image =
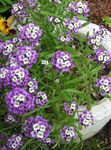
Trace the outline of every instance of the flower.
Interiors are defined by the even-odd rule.
[[[37,5],[37,1],[35,0],[27,0],[28,3],[30,7],[35,7]]]
[[[32,96],[22,88],[14,88],[14,89],[8,92],[5,97],[5,101],[7,105],[9,112],[13,114],[24,114],[34,109],[34,97]]]
[[[70,106],[66,103],[64,103],[64,110],[67,114],[71,115],[75,115],[74,114],[78,108],[77,103],[76,102],[72,102]]]
[[[97,63],[101,63],[104,64],[103,68],[105,68],[105,65],[109,64],[110,61],[111,63],[111,55],[110,51],[105,50],[102,48],[100,48],[96,50],[95,53],[95,58],[94,58]]]
[[[10,40],[6,40],[8,41],[3,42],[2,47],[2,52],[4,56],[7,56],[13,52],[14,52],[15,48],[12,41]]]
[[[22,18],[27,16],[27,13],[23,4],[24,3],[18,2],[20,3],[16,3],[12,5],[12,8],[11,13],[17,17]]]
[[[17,117],[15,115],[8,113],[5,117],[5,119],[4,119],[6,123],[17,123],[18,121]]]
[[[0,88],[1,88],[10,84],[9,75],[9,69],[4,67],[0,68]]]
[[[90,9],[89,6],[89,2],[87,1],[83,3],[84,2],[78,1],[80,2],[71,2],[68,7],[68,10],[73,12],[75,14],[82,14],[87,17],[88,16],[89,16]]]
[[[30,42],[34,45],[39,45],[38,40],[39,42],[39,39],[42,35],[42,31],[38,25],[37,27],[34,23],[30,23],[26,25],[22,27],[21,26],[19,37],[20,39],[26,42]]]
[[[50,133],[51,129],[51,126],[49,125],[47,120],[43,118],[41,117],[43,116],[36,116],[38,117],[33,118],[35,117],[31,117],[26,120],[23,129],[24,127],[24,132],[25,136],[35,138],[39,141],[45,141],[48,137]]]
[[[7,146],[4,146],[0,149],[3,150],[9,150],[5,147]]]
[[[17,50],[16,57],[18,58],[16,58],[19,65],[22,66],[26,66],[26,68],[31,68],[33,64],[35,64],[37,60],[38,56],[37,52],[32,48],[34,47],[28,46],[22,46],[24,47],[19,47],[18,52]]]
[[[87,110],[85,110],[79,115],[79,119],[82,126],[83,125],[85,127],[93,125],[94,118],[93,117],[92,113]]]
[[[10,79],[10,84],[12,87],[21,86],[21,87],[25,84],[26,84],[27,81],[29,77],[29,73],[28,70],[23,68],[19,66],[14,66],[16,67],[10,67],[9,71]]]
[[[68,32],[72,33],[73,32],[78,33],[79,29],[83,26],[82,25],[78,19],[78,18],[74,16],[72,19],[67,19],[64,21],[64,25],[70,30]]]
[[[20,134],[16,135],[18,134],[14,134],[8,139],[7,143],[7,147],[13,150],[19,150],[19,149],[23,144],[22,140],[23,141],[22,139],[22,135]]]
[[[59,133],[61,133],[61,137],[66,141],[69,143],[73,138],[75,140],[76,139],[76,135],[74,131],[74,127],[69,126],[71,127],[65,126],[64,126],[62,130],[61,128],[61,132]]]
[[[49,0],[49,2],[52,2],[56,4],[60,4],[61,2],[61,0]]]
[[[40,91],[42,92],[38,92],[36,96],[36,100],[34,101],[36,101],[36,105],[39,107],[41,107],[45,105],[47,103],[48,99],[46,94],[44,93],[46,92]]]
[[[74,64],[72,59],[69,53],[68,52],[58,51],[56,53],[55,51],[53,58],[52,56],[51,62],[54,68],[59,72],[69,72],[70,70],[71,69],[76,66],[74,65],[76,64]]]
[[[110,77],[102,76],[102,77],[97,79],[96,83],[96,87],[99,87],[100,91],[100,94],[103,96],[105,96],[106,92],[107,93],[111,94],[111,78]]]
[[[100,26],[99,30],[95,32],[95,29],[93,35],[89,36],[88,39],[88,44],[92,46],[94,50],[95,49],[98,49],[100,46],[103,39],[107,34],[107,29],[101,26]]]

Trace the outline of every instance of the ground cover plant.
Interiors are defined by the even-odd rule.
[[[0,35],[1,39],[0,44],[0,89],[0,137],[1,139],[0,144],[2,150],[13,149],[29,150],[44,149],[46,150],[51,149],[82,149],[83,142],[81,132],[81,128],[93,125],[94,117],[90,111],[91,107],[104,97],[110,97],[111,91],[111,84],[110,71],[108,68],[111,62],[111,53],[102,47],[101,46],[101,42],[107,34],[107,29],[102,26],[101,25],[99,30],[94,32],[90,37],[88,32],[85,38],[79,32],[81,28],[89,23],[90,21],[88,17],[90,16],[89,2],[73,2],[70,0],[65,0],[61,1],[57,0],[43,1],[27,0],[25,1],[21,0],[13,5],[11,10],[12,16],[7,20],[3,18],[0,19],[0,30],[2,34]],[[86,110],[82,111],[79,108],[84,105],[88,106]],[[81,22],[82,19],[87,21],[87,23],[83,24]]]

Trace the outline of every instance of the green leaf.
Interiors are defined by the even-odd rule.
[[[7,6],[3,7],[0,7],[0,13],[2,13],[8,10],[10,8]]]
[[[11,0],[5,0],[5,2],[7,2],[9,4],[13,4]]]

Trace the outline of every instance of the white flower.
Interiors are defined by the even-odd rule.
[[[46,130],[46,126],[42,125],[40,127],[40,131],[44,132]]]
[[[23,62],[25,65],[29,63],[29,59],[28,58],[24,58],[23,61]]]
[[[74,136],[74,132],[72,131],[70,131],[70,137],[73,137]]]
[[[65,66],[70,67],[71,65],[70,61],[65,61]]]
[[[74,27],[74,25],[73,24],[69,24],[68,27],[71,31]]]
[[[104,81],[104,85],[108,85],[109,84],[109,80],[105,79]]]
[[[33,86],[33,82],[31,81],[29,81],[28,84],[28,86],[31,86],[29,87]]]
[[[17,142],[20,142],[21,141],[21,137],[19,136],[17,136],[16,139]]]
[[[78,13],[81,13],[79,14],[83,13],[83,9],[82,8],[78,8]]]
[[[59,23],[60,23],[60,19],[59,18],[55,18],[54,21],[54,22]]]
[[[37,133],[37,137],[42,139],[44,135],[44,133],[40,131]]]
[[[19,102],[15,101],[14,106],[15,107],[19,107]]]
[[[70,131],[68,130],[66,130],[65,133],[66,135],[70,135]]]
[[[103,53],[99,55],[98,58],[99,61],[103,61],[104,60],[103,55]]]
[[[40,125],[37,123],[33,125],[34,132],[35,131],[36,131],[40,129]]]
[[[63,43],[65,41],[65,37],[61,36],[60,39]]]
[[[29,92],[32,93],[36,92],[35,91],[34,88],[29,88]]]
[[[74,110],[76,109],[76,104],[72,103],[70,108]]]
[[[15,75],[12,79],[13,82],[17,82],[17,77]]]
[[[31,55],[31,51],[27,51],[26,54],[27,57],[30,57]]]

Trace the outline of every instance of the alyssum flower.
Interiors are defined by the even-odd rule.
[[[90,9],[89,6],[89,2],[87,1],[83,3],[84,2],[78,1],[80,2],[71,2],[68,6],[68,10],[71,11],[75,14],[81,14],[85,16],[89,16]]]
[[[106,92],[107,93],[111,94],[111,78],[110,77],[102,76],[102,77],[97,79],[96,84],[96,88],[97,86],[100,90],[100,94],[103,96],[105,96]]]
[[[79,117],[81,125],[83,125],[85,127],[93,125],[93,121],[94,119],[92,113],[87,110],[84,110],[80,115]]]
[[[7,105],[9,112],[13,114],[24,114],[34,109],[35,104],[34,103],[34,98],[31,94],[27,92],[22,88],[14,88],[14,89],[7,93],[5,97],[5,101]]]
[[[39,116],[35,117],[36,118],[32,117],[28,118],[25,122],[24,127],[23,126],[25,136],[35,138],[40,141],[45,141],[49,136],[51,130],[51,126],[48,124],[48,120],[45,119],[40,116]]]
[[[20,148],[23,144],[23,142],[22,135],[20,134],[16,135],[18,134],[13,134],[7,141],[7,147],[12,150],[19,150]]]
[[[76,139],[76,135],[74,131],[74,127],[70,126],[72,127],[64,126],[62,130],[61,128],[61,136],[65,141],[70,142],[71,140],[75,140]]]
[[[58,51],[56,53],[55,51],[53,58],[52,56],[51,62],[54,68],[59,72],[69,72],[74,66],[75,68],[75,64],[74,64],[72,59],[69,53],[68,52]]]
[[[75,102],[73,102],[69,105],[68,103],[64,103],[64,110],[67,114],[71,115],[75,115],[73,114],[77,111],[78,107],[77,103]]]

